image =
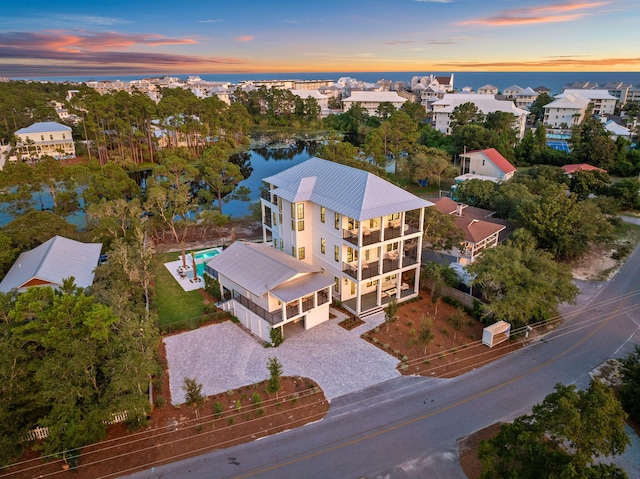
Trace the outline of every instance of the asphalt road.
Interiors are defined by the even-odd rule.
[[[623,356],[640,340],[640,249],[636,249],[612,281],[587,285],[577,307],[564,308],[565,323],[542,339],[500,360],[453,379],[402,377],[333,401],[327,417],[319,422],[263,439],[135,474],[134,478],[319,478],[453,478],[465,478],[459,464],[456,444],[457,440],[497,421],[507,421],[526,413],[549,393],[557,382],[586,387],[590,379],[589,372],[608,358]],[[631,466],[640,464],[640,460],[631,458]]]

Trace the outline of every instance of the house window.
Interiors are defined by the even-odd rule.
[[[305,247],[302,247],[298,248],[298,259],[303,260],[305,259]]]
[[[304,203],[298,203],[297,206],[297,219],[300,220],[304,219]]]
[[[340,217],[339,213],[335,213],[335,229],[340,229]]]
[[[400,213],[396,213],[388,216],[388,218],[390,221],[400,219]]]
[[[296,231],[296,223],[295,219],[292,219],[291,222],[291,229],[292,231]]]
[[[66,134],[64,133],[62,133],[62,139],[66,139]]]
[[[282,213],[279,213],[279,223],[282,224],[283,222],[283,217]]]
[[[337,293],[341,292],[340,291],[340,280],[338,277],[334,277],[334,291]]]
[[[44,141],[44,135],[41,135],[41,141]]]
[[[326,242],[325,238],[321,238],[321,253],[324,254],[326,253]]]
[[[300,220],[302,221],[298,221],[298,231],[304,231],[304,220]]]
[[[283,239],[280,239],[280,250],[283,251],[284,251],[284,248]]]
[[[277,223],[277,219],[276,214],[274,211],[272,215],[273,217],[273,225],[276,225]]]
[[[295,218],[295,203],[291,203],[291,217],[292,219]]]
[[[326,217],[326,210],[324,206],[321,206],[320,209],[321,222],[324,223],[325,223]]]
[[[279,197],[277,199],[278,209],[281,213],[282,211],[282,198]]]
[[[295,259],[296,255],[296,250],[295,246],[292,246],[291,249],[291,254]]]
[[[351,295],[355,295],[356,291],[356,286],[355,282],[350,282],[350,293]]]
[[[52,134],[50,134],[50,140],[53,140],[54,138]]]
[[[334,248],[334,257],[336,262],[339,262],[340,260],[340,253],[339,246],[336,245]]]

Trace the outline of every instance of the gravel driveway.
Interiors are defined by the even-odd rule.
[[[267,359],[276,356],[283,366],[283,375],[309,377],[318,383],[329,400],[401,376],[396,367],[400,361],[359,337],[362,333],[384,322],[384,312],[366,319],[366,324],[349,331],[339,326],[340,317],[332,319],[313,328],[288,338],[278,348],[266,348],[256,339],[238,325],[228,321],[165,338],[172,403],[177,404],[184,402],[183,382],[185,377],[194,378],[203,385],[203,394],[210,395],[258,382],[268,378]]]

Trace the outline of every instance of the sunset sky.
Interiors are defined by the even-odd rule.
[[[0,76],[13,77],[150,74],[262,73],[277,72],[446,71],[637,71],[640,66],[640,2],[636,0],[528,0],[326,0],[321,2],[301,0],[182,1],[69,0],[61,2],[7,0],[0,11]]]

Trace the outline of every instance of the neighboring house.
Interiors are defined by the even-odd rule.
[[[625,138],[626,140],[631,141],[632,133],[629,129],[619,124],[613,120],[608,120],[605,124],[605,128],[609,133],[611,137],[614,142],[619,137]]]
[[[514,99],[517,94],[523,90],[523,88],[517,85],[513,85],[504,89],[504,94],[507,98],[512,99]]]
[[[486,84],[478,89],[478,94],[485,95],[497,95],[499,90],[496,86],[490,84]]]
[[[395,92],[389,91],[353,91],[351,96],[342,100],[343,110],[346,111],[351,108],[354,103],[358,103],[371,116],[376,116],[378,115],[377,111],[381,103],[391,103],[397,110],[408,100],[400,96]]]
[[[482,95],[471,93],[463,93],[461,94],[446,94],[443,99],[433,102],[431,106],[432,110],[434,128],[445,134],[451,134],[451,116],[457,106],[467,103],[473,103],[480,112],[484,115],[499,111],[514,114],[514,127],[517,132],[518,138],[522,139],[525,133],[526,121],[529,112],[516,107],[512,101],[504,100],[497,100],[493,95]]]
[[[321,268],[306,263],[284,253],[266,244],[259,244],[236,241],[206,264],[204,272],[218,279],[224,301],[222,308],[233,313],[247,329],[265,341],[271,342],[271,329],[282,328],[286,336],[287,325],[301,324],[306,330],[329,319],[329,308],[332,299],[331,287],[334,283],[334,279],[321,273]]]
[[[464,237],[464,243],[458,247],[444,253],[453,257],[455,262],[464,266],[473,263],[477,258],[485,249],[493,247],[497,245],[499,241],[499,236],[502,231],[506,230],[507,225],[481,219],[473,214],[468,215],[464,213],[469,206],[456,202],[445,196],[434,201],[435,208],[442,213],[456,215],[455,225],[463,231]]]
[[[584,163],[579,164],[571,164],[565,165],[561,167],[565,174],[570,176],[574,173],[578,171],[597,171],[601,172],[606,173],[607,170]]]
[[[263,240],[298,259],[321,269],[333,282],[333,295],[346,309],[359,316],[379,311],[392,300],[403,301],[418,296],[419,286],[424,209],[432,204],[368,172],[318,158],[313,158],[263,180],[268,190],[262,195]]]
[[[526,110],[528,110],[539,95],[536,91],[529,87],[523,89],[516,94],[515,95],[515,100],[514,100],[516,107]]]
[[[55,122],[37,122],[28,127],[16,131],[15,134],[18,140],[16,146],[16,155],[22,159],[39,159],[43,156],[47,155],[57,159],[71,158],[75,157],[75,146],[72,137],[72,128]]]
[[[516,170],[516,168],[494,148],[466,152],[460,155],[461,167],[460,176],[456,177],[456,181],[458,182],[473,178],[486,179],[493,181],[505,181],[512,178]]]
[[[98,243],[83,243],[59,236],[55,236],[39,246],[20,255],[0,284],[0,292],[8,292],[15,289],[23,293],[28,287],[48,286],[56,288],[62,285],[62,280],[73,276],[75,285],[82,288],[92,286],[95,268],[99,263],[102,244]]]

